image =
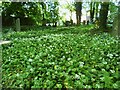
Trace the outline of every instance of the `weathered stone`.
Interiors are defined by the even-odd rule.
[[[86,23],[86,20],[83,20],[83,25],[87,24]]]
[[[16,20],[16,31],[20,31],[20,19],[18,17]]]

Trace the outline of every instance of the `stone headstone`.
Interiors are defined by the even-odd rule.
[[[20,19],[18,17],[16,20],[16,31],[20,31]]]
[[[86,20],[83,20],[83,25],[87,24],[86,23]]]

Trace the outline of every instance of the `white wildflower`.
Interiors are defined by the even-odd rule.
[[[68,58],[68,60],[71,60],[71,58]]]
[[[98,88],[100,88],[100,85],[98,84],[94,85]]]
[[[65,59],[65,56],[61,57]]]
[[[82,74],[81,77],[85,78],[84,77],[86,76]]]
[[[106,60],[105,62],[104,60],[103,64],[107,64]]]
[[[115,73],[115,71],[114,70],[110,70],[111,73]]]
[[[79,66],[82,67],[83,67],[84,63],[85,62],[80,62]]]
[[[29,62],[32,62],[34,60],[30,59],[29,58]]]
[[[97,70],[95,69],[90,70],[93,72],[94,72]]]
[[[34,79],[37,80],[39,78],[35,77]]]
[[[105,69],[102,69],[102,71],[105,71]]]
[[[30,71],[33,71],[33,68],[31,68]]]
[[[117,62],[117,64],[120,64],[120,62]]]
[[[76,74],[75,75],[75,79],[80,79],[80,76]]]
[[[18,72],[16,75],[18,78],[20,76]]]
[[[108,57],[111,58],[113,57],[113,54],[107,54]]]

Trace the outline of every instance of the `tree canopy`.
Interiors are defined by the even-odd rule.
[[[80,25],[82,21],[83,17],[85,15],[83,11],[87,10],[86,11],[86,13],[87,13],[91,13],[89,15],[90,19],[86,20],[84,19],[85,22],[89,21],[89,22],[94,23],[98,20],[99,24],[99,28],[105,28],[107,27],[107,23],[113,22],[114,15],[115,15],[117,11],[117,7],[115,2],[83,2],[78,2],[74,1],[70,3],[70,2],[67,1],[64,7],[60,7],[60,1],[53,2],[47,1],[43,1],[45,2],[3,2],[2,5],[2,22],[3,26],[10,26],[14,25],[16,19],[20,17],[21,25],[31,25],[52,26],[57,26],[60,20],[64,17],[60,16],[60,8],[64,8],[68,9],[70,13],[70,17],[69,22],[73,23],[73,11],[76,15],[74,18],[77,19],[74,22],[75,23],[78,25]],[[66,16],[67,17],[69,17],[67,13]],[[86,18],[88,17],[87,14],[86,14]]]

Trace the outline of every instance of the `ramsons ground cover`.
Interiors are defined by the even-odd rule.
[[[75,29],[71,28],[73,29],[59,30],[50,31],[48,30],[40,31],[16,32],[8,34],[4,36],[3,37],[4,40],[12,40],[11,44],[2,45],[2,57],[3,61],[2,66],[2,81],[3,87],[18,88],[119,88],[120,80],[120,75],[119,71],[120,63],[120,57],[119,55],[120,51],[119,47],[118,38],[115,38],[106,33],[90,35],[89,33],[82,33],[87,29],[83,30]]]

